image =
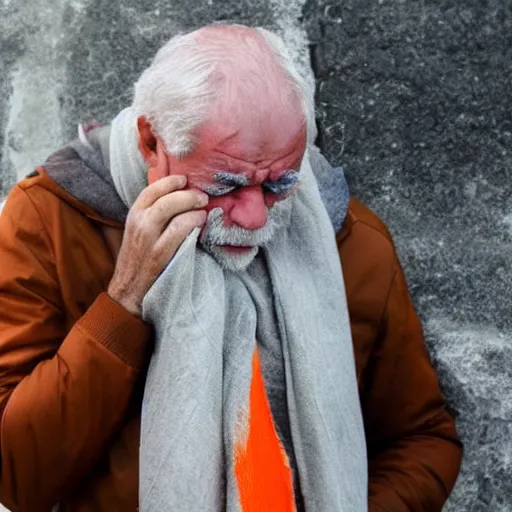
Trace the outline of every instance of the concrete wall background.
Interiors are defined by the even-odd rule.
[[[295,52],[305,75],[313,71],[316,77],[320,144],[331,161],[345,166],[353,193],[372,207],[391,228],[407,275],[413,298],[424,323],[428,344],[448,400],[455,413],[466,450],[462,474],[446,511],[512,511],[512,238],[512,0],[365,0],[218,0],[175,2],[163,0],[0,0],[0,197],[4,196],[15,182],[61,144],[75,136],[77,122],[87,120],[107,121],[129,101],[132,83],[161,44],[175,32],[218,20],[264,25],[280,31]]]

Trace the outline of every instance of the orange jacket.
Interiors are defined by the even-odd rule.
[[[58,502],[62,511],[99,512],[136,511],[138,503],[138,456],[140,417],[144,373],[151,350],[152,329],[109,298],[105,291],[113,273],[114,259],[101,226],[123,227],[103,218],[65,192],[41,169],[14,188],[0,217],[0,445],[1,457],[0,500],[13,511],[47,512]],[[360,393],[368,444],[370,512],[440,512],[457,476],[462,455],[452,416],[448,413],[424,344],[422,333],[390,235],[379,219],[360,203],[352,199],[345,225],[337,237],[346,283]]]

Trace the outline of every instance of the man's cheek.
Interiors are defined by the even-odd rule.
[[[148,184],[150,185],[159,180],[167,176],[167,175],[161,168],[157,167],[150,167],[148,171]]]
[[[229,208],[230,200],[227,198],[223,197],[219,197],[209,196],[210,197],[209,202],[205,209],[209,213],[212,209],[217,208],[221,208],[224,214]]]

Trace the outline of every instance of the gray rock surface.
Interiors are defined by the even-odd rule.
[[[321,146],[333,162],[345,165],[353,193],[372,207],[388,224],[394,236],[418,311],[424,322],[427,340],[446,395],[456,415],[466,449],[462,473],[446,511],[496,512],[512,510],[512,267],[510,255],[512,247],[512,2],[508,0],[438,0],[410,2],[403,0],[292,0],[210,0],[204,1],[134,0],[0,0],[0,197],[4,196],[16,179],[26,174],[50,152],[75,134],[78,120],[107,121],[130,100],[132,83],[157,49],[171,34],[216,20],[266,25],[281,32],[294,50],[306,75],[310,61],[317,79],[317,99]]]

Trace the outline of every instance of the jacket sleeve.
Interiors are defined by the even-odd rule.
[[[420,322],[412,304],[402,270],[398,267],[392,282],[382,322],[380,336],[366,372],[365,390],[361,398],[366,427],[369,459],[369,512],[432,512],[441,511],[458,475],[461,460],[462,448],[457,436],[453,417],[447,410],[424,341]]]
[[[72,487],[92,469],[123,420],[138,376],[146,361],[151,331],[149,327],[109,298],[107,294],[100,294],[82,318],[67,333],[51,243],[38,214],[26,192],[16,186],[9,198],[0,217],[0,446],[1,461],[0,492],[1,501],[12,511],[47,511],[67,494]]]

